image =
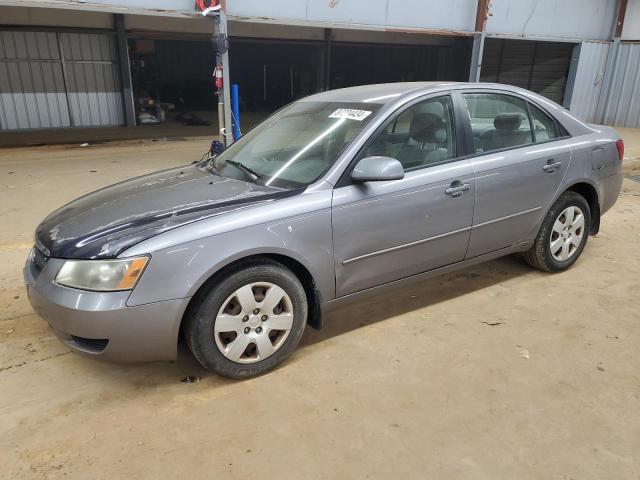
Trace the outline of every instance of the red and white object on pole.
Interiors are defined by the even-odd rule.
[[[219,0],[195,0],[195,5],[197,9],[201,11],[205,17],[209,12],[219,11],[221,7]]]
[[[213,75],[215,80],[215,86],[218,92],[221,92],[223,88],[224,83],[223,78],[223,69],[222,65],[219,64],[215,67]]]

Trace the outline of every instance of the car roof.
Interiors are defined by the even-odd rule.
[[[482,89],[498,91],[517,94],[529,99],[555,117],[572,136],[593,133],[593,128],[576,118],[560,105],[536,93],[515,86],[497,83],[476,82],[432,81],[430,82],[405,82],[365,85],[332,90],[315,94],[299,100],[297,102],[329,102],[382,104],[384,109],[388,108],[392,109],[410,99],[425,93],[449,90]]]
[[[366,103],[374,103],[385,104],[396,99],[401,96],[408,93],[419,90],[428,90],[448,85],[458,84],[458,82],[400,82],[396,83],[374,84],[344,88],[323,92],[304,98],[303,101],[343,102]]]
[[[539,96],[527,90],[514,86],[505,84],[484,82],[425,81],[426,82],[404,82],[366,85],[344,88],[318,93],[304,98],[298,101],[342,102],[386,104],[410,94],[418,92],[427,93],[431,90],[438,91],[448,88],[457,89],[489,89],[521,94]]]

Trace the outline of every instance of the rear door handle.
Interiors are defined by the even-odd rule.
[[[562,162],[561,162],[557,161],[559,162],[549,163],[548,163],[543,166],[543,170],[550,173],[554,171],[562,166]]]
[[[458,197],[462,195],[464,191],[471,189],[471,184],[461,183],[457,180],[456,182],[452,182],[451,186],[445,190],[445,193],[454,197]]]

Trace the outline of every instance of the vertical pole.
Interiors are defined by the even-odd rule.
[[[290,94],[292,101],[294,97],[294,76],[293,67],[291,64],[290,69]]]
[[[619,0],[616,18],[613,27],[612,38],[613,42],[611,43],[608,51],[605,69],[595,115],[594,122],[599,123],[605,123],[606,110],[611,99],[611,94],[613,79],[615,75],[615,71],[619,68],[619,51],[621,36],[623,29],[628,0]]]
[[[613,85],[613,79],[615,75],[615,71],[619,68],[619,58],[618,58],[620,39],[616,37],[610,45],[607,55],[607,58],[605,66],[605,71],[602,82],[600,96],[597,104],[594,122],[603,124],[606,121],[605,116],[606,111],[611,99],[611,93]]]
[[[65,95],[68,111],[70,123],[70,126],[78,126],[75,121],[69,98],[70,93],[71,93],[69,89],[68,74],[66,63],[64,50],[61,38],[59,33],[56,33],[56,39],[57,39],[60,57],[62,74],[63,83],[65,91]]]
[[[114,20],[117,36],[117,45],[119,62],[120,80],[123,99],[123,104],[125,123],[127,127],[132,127],[136,125],[135,112],[129,56],[126,32],[124,22],[124,16],[121,14],[114,14]]]
[[[263,101],[265,101],[266,103],[267,97],[267,68],[266,64],[263,64]]]
[[[330,89],[331,69],[331,33],[332,35],[331,29],[327,28],[324,31],[324,36],[325,54],[324,58],[325,62],[324,73],[325,74],[324,81],[323,90],[326,91]]]
[[[621,38],[622,33],[625,19],[628,2],[628,0],[619,0],[618,6],[618,10],[616,20],[614,27],[614,31],[613,38]]]
[[[480,79],[482,63],[482,59],[484,47],[485,33],[483,32],[474,34],[472,51],[470,68],[469,75],[469,82],[478,82]]]
[[[230,93],[231,89],[229,59],[229,54],[228,49],[221,55],[221,59],[223,70],[223,92],[224,114],[224,128],[225,146],[230,146],[233,142]],[[225,8],[223,7],[220,12],[219,23],[221,33],[228,37],[227,18]]]
[[[534,46],[533,53],[530,65],[529,73],[529,77],[527,83],[527,89],[531,91],[533,78],[536,64],[536,60],[538,52],[539,42],[534,42]]]
[[[325,67],[326,69],[325,54],[325,50],[324,45],[317,45],[318,58],[318,62],[317,64],[319,67],[317,71],[316,86],[316,91],[319,92],[324,91]]]
[[[217,107],[217,113],[219,141],[226,146],[227,144],[225,136],[225,132],[224,103],[224,95],[222,91],[218,90],[217,95],[218,100]],[[218,59],[219,55],[217,55],[217,66],[220,62]]]
[[[488,0],[478,0],[477,4],[475,24],[475,31],[472,50],[471,61],[469,72],[469,82],[478,82],[480,78],[481,72],[483,54],[485,37],[486,23],[489,15],[490,1]]]
[[[562,104],[565,109],[570,109],[576,78],[582,44],[581,43],[574,46],[572,53],[571,61],[570,65]]]

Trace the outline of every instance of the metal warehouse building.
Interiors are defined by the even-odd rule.
[[[229,80],[240,87],[243,111],[264,115],[295,99],[318,91],[360,84],[419,80],[490,81],[517,85],[540,93],[568,108],[585,121],[623,126],[640,126],[640,29],[640,0],[535,0],[452,0],[448,2],[433,0],[228,0],[221,5],[229,37]],[[197,110],[202,117],[217,109],[213,73],[217,61],[211,39],[216,27],[213,21],[195,10],[193,0],[97,0],[90,2],[67,0],[21,0],[0,2],[0,130],[17,131],[58,128],[135,125],[142,101],[167,106],[175,113]]]

